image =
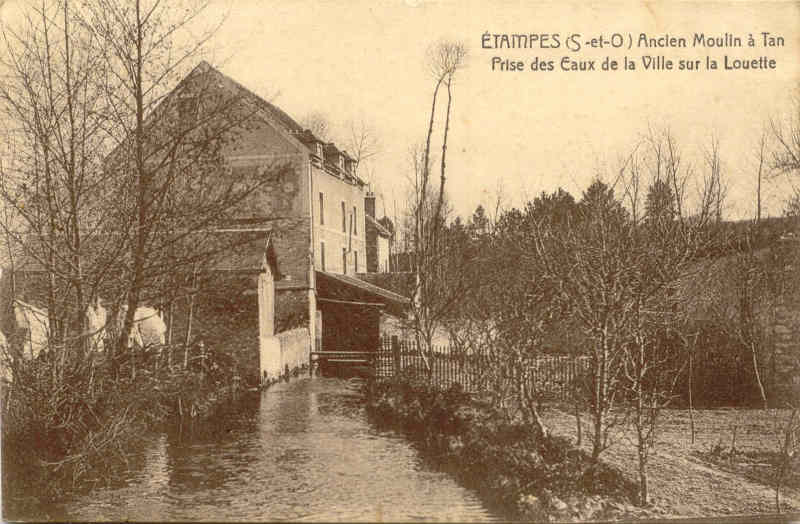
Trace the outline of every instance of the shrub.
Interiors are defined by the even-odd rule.
[[[556,437],[537,438],[535,430],[517,420],[510,420],[498,410],[472,400],[457,383],[443,392],[422,379],[406,376],[371,384],[367,392],[368,411],[379,424],[401,427],[418,443],[425,454],[460,479],[465,484],[478,490],[489,503],[510,512],[513,517],[521,516],[527,506],[517,503],[535,492],[548,501],[554,492],[562,496],[593,493],[629,501],[635,496],[636,487],[617,470],[603,465],[591,485],[586,474],[590,463],[588,455],[574,447],[567,439]]]
[[[63,490],[110,483],[132,465],[135,450],[149,433],[182,417],[189,418],[207,413],[221,397],[222,386],[227,386],[234,371],[224,359],[224,353],[211,351],[204,362],[192,361],[188,370],[155,366],[140,356],[136,374],[130,372],[130,362],[125,362],[115,372],[108,355],[94,354],[62,362],[46,356],[32,361],[20,360],[13,362],[13,383],[3,385],[2,442],[2,475],[3,497],[8,501],[33,492],[48,497],[60,496]]]

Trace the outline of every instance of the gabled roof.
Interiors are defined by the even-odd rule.
[[[181,88],[182,84],[196,74],[210,74],[233,89],[245,100],[253,104],[270,122],[278,124],[291,138],[304,146],[309,151],[314,152],[314,143],[321,143],[325,149],[326,153],[337,154],[343,154],[349,161],[354,162],[354,158],[344,150],[339,148],[332,142],[326,142],[314,135],[311,130],[306,129],[280,108],[256,94],[235,80],[221,72],[205,61],[201,61],[185,79],[181,81],[175,89],[176,92]],[[355,182],[362,186],[367,184],[360,177],[347,175],[347,178],[353,178]]]
[[[250,90],[235,80],[221,72],[205,61],[201,61],[186,78],[188,78],[195,74],[212,74],[221,78],[231,84],[245,98],[270,116],[272,120],[282,125],[287,132],[291,133],[305,133],[303,127],[282,110],[273,104],[267,101]]]

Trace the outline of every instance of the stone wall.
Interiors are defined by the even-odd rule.
[[[259,360],[258,305],[257,295],[253,290],[257,289],[257,275],[248,273],[228,272],[217,272],[203,276],[198,293],[195,294],[189,343],[194,345],[201,340],[209,351],[224,352],[248,383],[256,383],[258,378]],[[179,344],[186,341],[190,304],[190,297],[181,297],[174,302],[172,320],[167,316],[168,329],[172,331],[172,344]]]
[[[773,318],[772,332],[773,336],[774,354],[766,361],[767,370],[771,376],[771,386],[780,398],[793,399],[797,402],[800,397],[800,304],[793,301],[776,306]]]
[[[300,328],[307,328],[309,308],[308,303],[308,292],[306,288],[301,289],[281,290],[276,290],[275,325],[275,333],[280,333]]]
[[[218,272],[206,276],[195,299],[191,336],[192,343],[202,340],[207,348],[221,350],[229,354],[242,375],[252,384],[258,382],[260,363],[257,281],[258,275],[253,273]],[[308,294],[305,288],[276,291],[275,324],[276,333],[280,336],[284,332],[293,332],[308,327]],[[176,302],[173,341],[180,342],[185,340],[188,305],[188,298]]]

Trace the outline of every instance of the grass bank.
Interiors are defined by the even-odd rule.
[[[590,474],[590,458],[587,453],[574,447],[568,439],[555,436],[539,436],[533,428],[515,420],[510,420],[487,404],[470,398],[457,384],[445,391],[438,390],[422,380],[400,377],[369,384],[367,393],[368,411],[376,424],[403,430],[420,448],[422,452],[456,477],[464,485],[476,490],[486,502],[510,519],[541,520],[605,520],[656,516],[647,508],[636,508],[630,503],[635,499],[636,485],[613,467],[601,464],[594,474]]]

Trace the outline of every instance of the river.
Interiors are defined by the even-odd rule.
[[[103,488],[47,506],[47,517],[62,520],[180,520],[251,521],[255,520],[330,521],[487,521],[496,519],[475,494],[426,462],[400,433],[376,429],[367,419],[357,384],[336,378],[304,378],[272,386],[243,410],[217,422],[212,431],[187,431],[182,435],[161,436],[145,449],[142,465],[113,488]]]

